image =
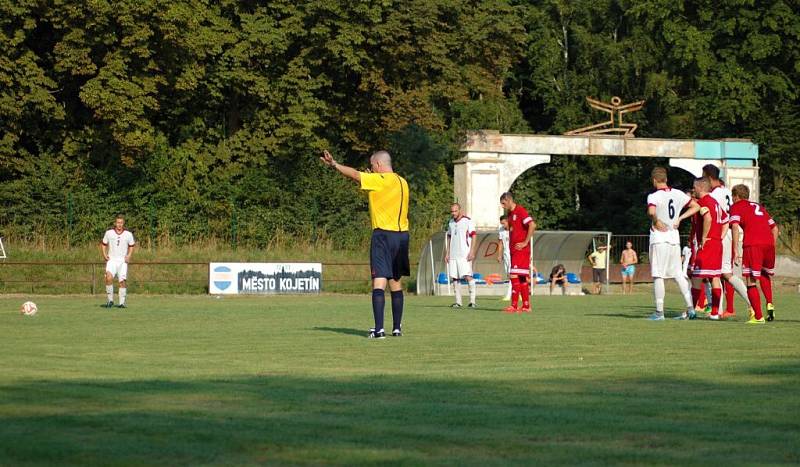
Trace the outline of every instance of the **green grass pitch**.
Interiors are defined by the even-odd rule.
[[[652,310],[650,294],[630,296],[536,297],[531,315],[503,315],[498,299],[481,299],[479,311],[449,309],[450,298],[406,297],[405,337],[375,341],[363,337],[371,322],[370,300],[366,295],[297,297],[130,296],[127,311],[101,309],[103,297],[33,296],[41,311],[37,317],[21,317],[17,310],[26,297],[0,297],[0,465],[90,465],[419,464],[495,465],[538,464],[750,465],[800,463],[800,295],[787,293],[777,297],[778,321],[761,326],[746,325],[741,303],[737,322],[650,322],[644,319]],[[669,293],[668,314],[678,312],[678,296]]]

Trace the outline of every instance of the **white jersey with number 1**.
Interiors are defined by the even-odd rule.
[[[470,251],[470,248],[476,234],[475,222],[466,216],[462,216],[457,220],[451,219],[448,225],[448,236],[450,243],[450,257],[454,259],[466,259]]]
[[[124,260],[127,255],[129,246],[135,246],[135,241],[133,235],[130,231],[124,230],[119,234],[115,229],[108,229],[104,235],[102,243],[108,246],[108,251],[109,261]]]

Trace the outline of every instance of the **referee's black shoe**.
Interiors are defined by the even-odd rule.
[[[373,339],[384,339],[385,337],[385,333],[383,329],[376,331],[374,328],[370,328],[369,332],[367,336],[368,338]]]

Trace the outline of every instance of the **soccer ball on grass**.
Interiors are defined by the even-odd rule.
[[[20,310],[20,313],[27,316],[31,316],[35,315],[38,311],[38,307],[37,306],[34,302],[28,301],[24,303],[23,303]]]

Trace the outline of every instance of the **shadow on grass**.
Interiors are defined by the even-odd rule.
[[[479,465],[592,463],[599,464],[769,464],[800,462],[800,446],[796,441],[800,404],[795,396],[800,365],[788,362],[731,373],[724,382],[664,377],[640,378],[548,378],[544,374],[516,380],[434,379],[399,377],[298,378],[284,375],[201,380],[89,381],[44,380],[0,386],[0,464],[128,464],[195,465],[199,464],[320,463],[358,464],[390,462],[400,464],[442,463]]]
[[[368,330],[363,330],[351,328],[325,327],[314,327],[313,330],[316,331],[328,332],[349,335],[364,337],[367,335]]]

